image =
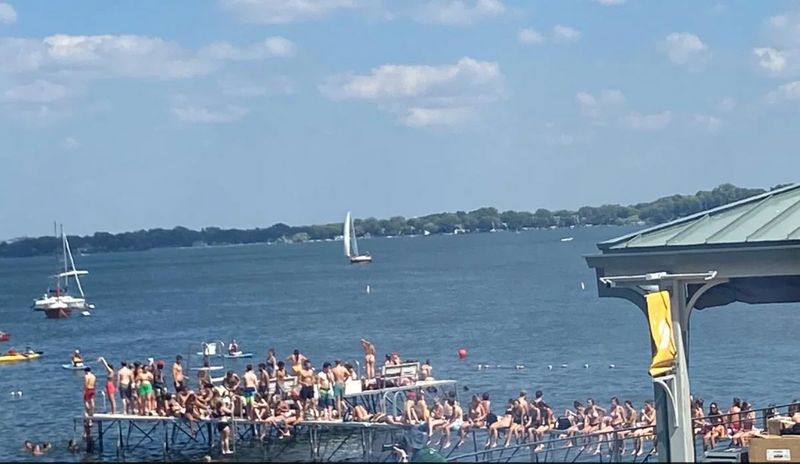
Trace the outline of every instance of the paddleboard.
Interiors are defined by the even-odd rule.
[[[192,371],[215,371],[224,369],[224,367],[222,366],[212,366],[208,367],[193,367],[189,369]]]
[[[64,369],[71,370],[83,370],[86,366],[87,368],[86,364],[81,364],[76,366],[70,363],[71,364],[63,364],[60,366]]]
[[[251,358],[253,357],[253,353],[247,353],[237,352],[239,353],[231,354],[225,354],[223,355],[224,357],[229,359],[234,358],[232,359],[239,358]]]

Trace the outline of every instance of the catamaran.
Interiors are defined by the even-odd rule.
[[[351,264],[364,263],[372,263],[372,258],[368,253],[360,254],[358,247],[353,220],[350,212],[348,210],[344,224],[343,238],[344,246],[344,254],[349,260]]]
[[[73,310],[79,310],[85,314],[88,309],[93,309],[95,305],[87,304],[79,276],[88,274],[87,270],[77,270],[74,261],[67,238],[63,231],[63,225],[61,231],[62,248],[64,267],[64,271],[53,276],[55,283],[55,288],[50,288],[41,298],[34,301],[33,306],[34,311],[43,311],[48,319],[68,318]],[[77,286],[80,296],[73,296],[68,293],[69,279],[73,278]]]

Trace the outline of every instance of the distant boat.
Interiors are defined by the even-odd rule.
[[[73,310],[85,311],[95,307],[86,302],[84,291],[80,281],[79,276],[88,274],[88,271],[76,269],[74,261],[67,238],[61,226],[61,239],[64,267],[64,271],[53,276],[55,283],[55,289],[50,288],[41,298],[34,301],[33,306],[34,311],[44,311],[47,318],[57,319],[69,317]],[[73,296],[68,293],[69,280],[71,276],[74,280],[78,289],[80,297]]]
[[[560,239],[561,242],[568,242],[573,240],[575,238],[573,237],[565,237]]]
[[[357,240],[353,220],[350,212],[348,211],[344,224],[343,234],[344,252],[345,255],[351,264],[368,263],[372,263],[372,258],[368,253],[360,254],[358,248]]]

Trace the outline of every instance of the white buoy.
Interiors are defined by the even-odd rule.
[[[561,364],[561,368],[566,368],[569,366],[566,364]]]
[[[515,369],[524,369],[525,367],[524,365],[518,364],[519,365],[515,365]]]
[[[588,369],[589,368],[589,364],[584,364],[584,368]]]
[[[582,290],[585,290],[585,284],[586,283],[582,282],[580,284]]]
[[[17,396],[21,398],[23,396],[23,392],[21,391],[17,391]]]
[[[548,370],[552,370],[553,366],[551,365],[549,365],[547,366]]]
[[[81,314],[83,316],[91,316],[91,313],[88,311],[82,311]]]
[[[367,285],[366,288],[366,293],[369,294],[370,294],[370,285]]]
[[[16,396],[16,392],[12,391],[10,394],[12,398]]]

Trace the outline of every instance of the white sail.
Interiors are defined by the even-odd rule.
[[[355,228],[354,224],[351,222],[351,228],[350,226],[352,237],[352,242],[353,240],[352,246],[355,257],[360,255],[357,242]],[[351,220],[352,221],[352,217]]]
[[[349,257],[351,256],[350,241],[351,218],[351,214],[348,210],[344,223],[344,227],[343,234],[344,252],[345,256]]]
[[[85,296],[82,286],[80,282],[79,275],[88,274],[88,271],[80,271],[76,270],[74,261],[69,244],[67,237],[64,233],[62,227],[62,233],[64,248],[68,257],[71,268],[71,272],[65,272],[65,274],[73,276],[75,280],[79,290],[81,297]]]

